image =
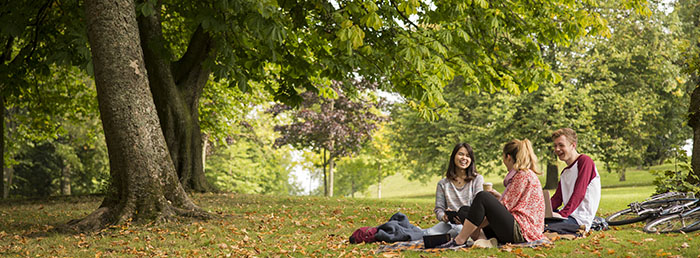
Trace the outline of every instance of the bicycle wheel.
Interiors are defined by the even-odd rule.
[[[687,233],[695,231],[700,230],[700,210],[696,210],[690,214],[686,214],[684,218],[685,220],[686,226],[680,230]]]
[[[665,233],[680,232],[684,225],[679,214],[675,214],[667,216],[661,217],[650,222],[642,229],[648,233]]]
[[[679,214],[675,214],[658,218],[648,223],[643,229],[646,233],[675,233],[683,231],[684,232],[691,232],[700,229],[700,212],[694,212],[687,214],[683,215]]]
[[[647,219],[651,214],[644,214],[640,215],[628,208],[614,213],[606,218],[609,225],[613,226],[624,225],[638,222]]]

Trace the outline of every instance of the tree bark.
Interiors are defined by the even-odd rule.
[[[547,165],[546,174],[546,178],[545,189],[556,189],[558,185],[558,177],[559,173],[557,165],[554,163],[550,163]]]
[[[619,169],[619,181],[621,182],[626,181],[626,169],[627,168],[623,167]]]
[[[8,198],[9,196],[10,189],[13,183],[14,173],[14,168],[11,166],[7,166],[7,164],[4,164],[4,157],[5,149],[3,146],[3,167],[0,168],[3,170],[4,176],[5,184],[4,188],[2,192],[2,198]],[[3,127],[7,128],[7,139],[12,139],[12,130],[16,125],[8,120],[5,124],[6,118],[11,120],[12,114],[11,110],[6,110],[4,107],[2,111],[4,116],[2,122]],[[3,145],[5,145],[4,139],[3,135]],[[5,115],[5,110],[7,112]]]
[[[693,132],[693,145],[691,163],[692,170],[692,174],[695,175],[695,178],[691,177],[687,178],[689,182],[695,185],[700,184],[700,84],[697,84],[695,88],[691,94],[689,109],[689,116],[688,125],[692,128]]]
[[[323,164],[323,171],[324,189],[324,196],[329,196],[328,191],[328,186],[327,173],[327,169],[326,151],[324,148],[323,153]]]
[[[328,161],[329,165],[328,173],[329,175],[329,180],[328,178],[329,185],[328,183],[329,187],[328,196],[331,197],[333,196],[334,190],[334,157],[332,156],[330,156]]]
[[[210,74],[210,70],[204,67],[203,63],[209,56],[212,50],[212,40],[209,34],[205,32],[201,26],[196,29],[191,38],[186,52],[180,60],[174,62],[170,61],[170,51],[164,51],[166,41],[163,36],[160,18],[160,13],[149,16],[138,16],[138,23],[144,57],[150,88],[155,104],[158,116],[171,158],[174,163],[179,179],[185,189],[200,192],[212,191],[213,187],[206,181],[202,159],[202,135],[199,123],[198,109],[199,99]],[[161,10],[160,5],[156,5],[153,10]]]
[[[351,197],[353,198],[355,197],[354,193],[355,195],[355,178],[352,178],[351,181]]]
[[[5,175],[6,183],[4,191],[2,194],[5,199],[9,197],[10,189],[13,183],[14,172],[14,168],[12,167],[6,167],[5,170]]]
[[[0,95],[0,135],[1,133],[0,140],[0,153],[1,151],[0,158],[0,194],[1,192],[0,198],[7,198],[4,194],[5,190],[5,166],[4,161],[5,147],[4,149],[5,143],[4,131],[5,129],[4,125],[5,123],[5,100],[4,96]],[[1,61],[4,62],[4,60]]]
[[[206,154],[207,152],[209,135],[208,134],[204,134],[202,138],[202,153],[201,157],[202,163],[202,171],[205,171],[206,165],[206,159],[207,155]]]
[[[0,194],[2,194],[1,198],[7,198],[6,189],[9,190],[9,183],[6,183],[5,166],[4,160],[5,148],[5,113],[6,107],[5,98],[4,94],[0,94],[0,133],[3,135],[0,138],[0,152],[3,152],[0,156]],[[4,63],[10,60],[11,55],[13,48],[14,38],[8,38],[2,53],[0,55],[0,62]],[[3,90],[7,85],[1,85]]]
[[[378,164],[378,175],[377,194],[377,198],[380,199],[381,199],[381,188],[382,184],[381,183],[383,178],[382,177],[381,164]]]
[[[130,0],[85,0],[88,39],[91,48],[100,114],[103,125],[110,163],[111,186],[99,208],[85,218],[67,223],[77,230],[88,231],[98,230],[110,224],[116,224],[131,220],[138,222],[146,222],[165,219],[178,215],[206,217],[208,215],[193,203],[178,180],[160,125],[149,86],[139,38],[134,2]]]
[[[71,195],[71,183],[70,179],[71,171],[71,167],[69,163],[68,165],[66,160],[63,161],[65,165],[62,170],[61,181],[61,195],[62,195],[66,196]]]

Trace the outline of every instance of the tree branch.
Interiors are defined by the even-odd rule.
[[[210,34],[204,31],[201,25],[197,27],[191,38],[190,42],[184,55],[177,61],[173,65],[173,72],[176,77],[175,78],[176,83],[182,82],[190,71],[194,69],[204,61],[210,54],[212,47],[212,40]]]
[[[14,37],[10,36],[8,39],[6,44],[5,45],[4,51],[0,54],[0,61],[4,62],[3,63],[6,61],[10,61],[12,50],[14,43]]]
[[[391,5],[394,6],[394,7],[401,17],[407,22],[411,25],[413,25],[416,29],[417,30],[420,28],[414,23],[407,17],[406,17],[404,13],[399,10],[397,5],[395,4],[394,0],[390,0]]]
[[[32,56],[35,51],[37,46],[41,21],[43,21],[46,16],[45,12],[50,6],[53,1],[54,0],[49,0],[40,8],[36,16],[36,20],[34,24],[35,28],[34,32],[34,36],[32,40],[30,45],[31,45],[30,51],[26,57],[27,61]]]
[[[179,87],[183,88],[188,103],[192,104],[194,100],[198,99],[199,95],[209,76],[209,68],[204,67],[204,61],[211,56],[213,45],[211,36],[207,31],[206,33],[200,24],[196,29],[191,38],[187,49],[184,55],[177,61],[172,64],[173,75],[176,83]]]

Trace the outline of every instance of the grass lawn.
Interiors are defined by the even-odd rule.
[[[192,197],[201,206],[217,216],[209,221],[180,220],[157,224],[116,226],[97,233],[85,234],[70,234],[56,233],[52,228],[71,219],[81,218],[97,208],[102,198],[90,197],[55,198],[40,200],[8,200],[0,202],[0,257],[110,257],[119,256],[142,257],[244,257],[248,256],[263,257],[392,257],[396,256],[423,257],[503,256],[508,257],[587,257],[595,256],[614,257],[700,257],[700,233],[659,235],[642,233],[640,224],[615,228],[604,232],[595,232],[586,238],[571,241],[561,240],[549,247],[507,250],[499,249],[473,249],[435,253],[406,252],[374,254],[379,244],[351,245],[346,240],[354,229],[364,226],[376,226],[385,222],[395,212],[403,212],[415,225],[428,228],[436,222],[432,213],[433,193],[427,193],[382,199],[366,198],[343,198],[270,196],[234,194],[196,194]],[[640,181],[622,184],[608,179],[615,176],[603,173],[604,185],[601,212],[605,214],[625,207],[626,202],[645,199],[655,190],[648,182],[652,179],[645,170],[631,172],[627,179]],[[414,189],[406,185],[403,189]]]

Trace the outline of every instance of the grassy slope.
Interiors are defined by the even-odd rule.
[[[218,216],[214,219],[206,221],[183,220],[154,225],[123,225],[105,230],[96,234],[74,235],[57,233],[52,230],[54,226],[86,215],[98,206],[100,199],[95,197],[78,197],[33,201],[0,201],[0,257],[54,256],[59,257],[142,256],[235,257],[251,256],[266,257],[299,257],[320,256],[337,257],[392,256],[392,254],[374,254],[378,244],[351,245],[345,240],[353,230],[362,226],[375,226],[384,222],[396,211],[406,213],[412,222],[422,227],[428,227],[435,223],[432,213],[432,192],[425,196],[402,197],[383,199],[267,196],[232,194],[198,194],[193,197],[202,206]],[[489,256],[588,257],[592,256],[635,257],[651,257],[681,255],[685,257],[699,257],[700,231],[690,234],[652,235],[641,232],[641,224],[617,228],[604,232],[595,232],[587,238],[573,241],[557,241],[554,246],[536,249],[488,250],[471,249],[464,252],[444,252],[436,254],[405,252],[399,255],[411,257],[438,257]],[[653,191],[647,171],[630,172],[629,181],[621,186],[604,173],[603,214],[623,207],[626,200],[642,200]]]

